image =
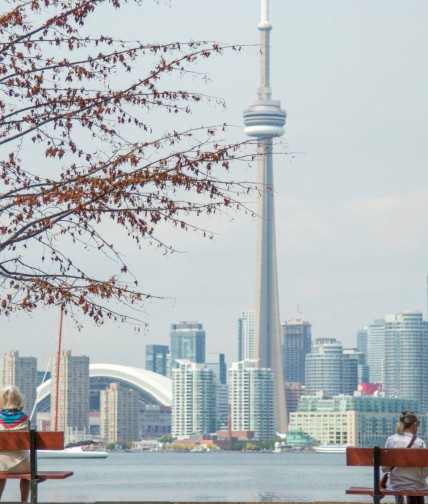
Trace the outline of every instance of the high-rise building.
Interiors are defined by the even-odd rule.
[[[350,358],[356,359],[358,364],[358,383],[369,383],[369,367],[365,364],[366,360],[366,355],[354,348],[350,349],[344,349],[343,351],[344,355],[346,355]]]
[[[367,353],[367,327],[365,327],[357,331],[357,351],[363,354],[366,359]]]
[[[146,364],[145,369],[162,375],[167,377],[168,371],[168,363],[169,347],[165,345],[146,345]]]
[[[119,383],[112,382],[109,387],[100,392],[100,435],[108,442],[115,443],[121,441],[137,441],[139,437],[139,407],[138,392],[131,389],[120,387]]]
[[[212,370],[214,374],[216,382],[219,384],[226,384],[227,380],[227,368],[225,360],[225,354],[221,353],[216,355],[218,360],[214,361],[210,359],[206,364],[206,368]]]
[[[419,412],[428,413],[428,322],[423,321],[422,311],[406,311],[385,316],[385,344],[384,389],[385,396],[419,400]]]
[[[299,317],[281,324],[282,342],[282,351],[284,379],[287,382],[294,382],[305,383],[305,362],[306,356],[311,350],[311,323],[302,321]]]
[[[254,439],[264,440],[271,439],[274,435],[275,431],[274,422],[274,386],[271,369],[257,367],[257,361],[253,360],[244,360],[244,361],[232,363],[229,373],[228,383],[229,385],[229,403],[231,407],[231,427],[232,431],[254,431]]]
[[[216,428],[216,398],[215,379],[213,371],[206,368],[205,364],[199,364],[186,360],[177,360],[178,367],[172,370],[172,399],[171,422],[171,434],[174,436],[185,436],[193,434],[208,433],[214,432]]]
[[[369,325],[367,328],[367,364],[369,367],[369,378],[371,383],[376,383],[383,384],[383,372],[385,353],[385,319],[376,319],[373,324]]]
[[[67,432],[71,430],[82,431],[88,432],[89,426],[89,357],[83,356],[72,356],[70,350],[65,350],[60,353],[59,364],[57,354],[52,357],[51,372],[51,430],[61,430]],[[59,379],[57,384],[57,377],[59,374]]]
[[[311,353],[307,354],[306,359],[306,374],[305,378],[306,392],[309,395],[315,395],[322,391],[325,396],[334,396],[340,394],[351,394],[358,389],[358,361],[344,354],[342,345],[334,339],[324,339],[320,338],[315,340]]]
[[[289,420],[291,412],[297,411],[298,403],[300,399],[305,393],[305,388],[301,382],[285,382],[284,387],[285,385],[285,391],[288,420]],[[287,442],[288,440],[288,432],[287,434]]]
[[[272,370],[274,385],[275,429],[280,433],[285,433],[287,429],[287,418],[284,389],[280,326],[276,248],[274,208],[273,158],[273,138],[284,134],[286,114],[281,108],[279,101],[272,100],[270,81],[270,33],[272,26],[269,20],[269,7],[268,0],[261,0],[261,19],[258,25],[260,33],[261,82],[258,91],[258,99],[250,104],[248,109],[244,110],[245,134],[258,138],[258,185],[260,193],[258,205],[258,216],[256,288],[254,343],[254,357],[261,368],[268,368]]]
[[[252,359],[254,356],[254,309],[247,307],[245,307],[242,312],[241,316],[238,320],[238,362],[246,359]]]
[[[177,359],[186,360],[197,363],[205,363],[205,332],[201,323],[195,322],[188,322],[184,321],[177,324],[172,324],[170,334],[171,362],[171,369],[172,369],[178,366]]]
[[[18,351],[12,351],[0,357],[0,389],[6,386],[11,385],[18,387],[23,396],[24,400],[23,410],[30,416],[35,404],[37,393],[37,359],[34,357],[20,357]]]
[[[228,397],[227,374],[227,369],[224,354],[217,354],[217,361],[211,361],[210,357],[206,358],[210,361],[205,364],[205,367],[213,372],[215,384],[216,396],[216,429],[227,428],[228,408]]]
[[[229,397],[228,392],[229,389],[227,384],[216,383],[216,429],[218,430],[227,429],[228,423]]]

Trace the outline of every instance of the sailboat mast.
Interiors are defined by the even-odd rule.
[[[60,361],[62,341],[62,337],[63,315],[63,311],[61,308],[60,317],[60,321],[58,341],[57,359],[57,363],[56,386],[56,392],[55,415],[55,426],[54,430],[57,431],[58,429],[58,416],[59,394],[59,390],[60,368]]]

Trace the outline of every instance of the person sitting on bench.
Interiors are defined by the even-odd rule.
[[[428,490],[428,485],[426,479],[428,476],[428,467],[382,467],[382,472],[390,472],[387,484],[387,489],[401,491],[409,490],[416,491],[424,491]],[[387,438],[385,448],[426,448],[426,444],[423,440],[416,436],[420,422],[414,412],[410,410],[405,410],[402,413],[396,427],[396,434]],[[407,504],[424,504],[424,496],[406,496]],[[396,504],[403,504],[403,496],[395,496]]]
[[[30,421],[27,415],[22,411],[23,405],[23,398],[18,388],[14,386],[7,386],[0,393],[0,430],[29,430],[30,426]],[[25,450],[18,450],[14,451],[4,451],[0,452],[0,472],[12,474],[26,473],[30,473],[30,462],[29,453]],[[21,502],[26,503],[28,499],[30,488],[30,480],[22,479],[20,481]],[[6,483],[6,479],[0,479],[0,500]]]

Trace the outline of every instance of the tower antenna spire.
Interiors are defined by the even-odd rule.
[[[281,434],[287,433],[287,418],[284,388],[280,325],[277,269],[274,206],[272,138],[283,135],[286,117],[286,113],[281,109],[280,102],[271,99],[270,74],[270,34],[272,26],[269,20],[269,0],[261,0],[261,19],[258,25],[260,33],[260,86],[258,90],[258,99],[250,104],[244,112],[245,134],[257,138],[258,184],[260,195],[258,203],[258,217],[256,275],[256,289],[254,343],[254,359],[258,359],[260,368],[271,368],[274,382],[274,422],[276,431]]]
[[[269,1],[267,0],[261,0],[261,20],[259,24],[259,27],[264,26],[269,23],[270,26],[269,19]]]
[[[260,50],[260,62],[261,80],[258,94],[260,100],[271,99],[270,76],[270,33],[272,26],[269,20],[269,5],[268,0],[261,0],[261,19],[258,25],[258,29],[261,31]]]

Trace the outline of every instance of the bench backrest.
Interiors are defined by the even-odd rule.
[[[428,449],[424,448],[417,448],[413,449],[403,448],[378,448],[379,452],[379,465],[384,466],[411,467],[428,467]],[[374,448],[362,448],[348,447],[346,453],[346,462],[348,466],[374,466]]]
[[[0,451],[11,450],[30,450],[30,431],[0,431]],[[36,450],[62,450],[64,447],[64,433],[61,431],[37,432],[35,434],[35,446]]]

